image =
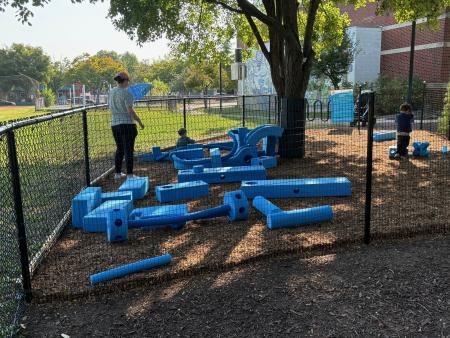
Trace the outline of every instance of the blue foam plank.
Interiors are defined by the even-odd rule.
[[[103,203],[97,208],[92,211],[83,218],[83,230],[87,232],[106,232],[107,230],[108,223],[111,222],[111,211],[115,209],[125,209],[128,214],[132,212],[133,206],[132,201],[120,200],[111,200]]]
[[[238,166],[236,167],[205,168],[200,172],[194,172],[194,169],[180,170],[178,172],[178,182],[182,183],[185,182],[202,180],[207,183],[215,183],[238,182],[251,179],[262,180],[266,179],[266,172],[264,166]]]
[[[373,135],[373,141],[376,142],[381,142],[389,140],[395,140],[396,138],[396,132],[394,131],[390,131],[388,132],[375,132]]]
[[[73,198],[72,203],[72,226],[76,228],[83,228],[83,217],[101,204],[101,188],[97,187],[88,187],[81,192]]]
[[[114,200],[127,200],[131,201],[133,200],[133,196],[131,191],[119,191],[117,192],[112,192],[102,193],[101,195],[101,199],[102,203],[107,201]]]
[[[180,204],[176,205],[171,205],[157,206],[141,208],[137,208],[132,211],[129,217],[130,220],[138,220],[151,218],[155,217],[173,215],[171,216],[180,215],[184,215],[188,213],[188,208],[187,204]],[[150,229],[170,227],[176,229],[183,227],[184,223],[182,224],[173,224],[158,226],[146,227],[142,229]]]
[[[273,168],[277,166],[277,158],[274,156],[259,156],[261,157],[251,159],[251,165],[261,165],[265,167],[266,169]]]
[[[171,184],[160,186],[155,187],[156,197],[159,202],[168,202],[180,200],[193,199],[208,196],[209,192],[208,185],[205,181],[192,181],[183,183]]]
[[[346,177],[337,177],[335,178],[322,178],[300,179],[287,179],[265,180],[261,180],[243,181],[241,185],[241,190],[243,190],[248,197],[252,198],[256,196],[261,196],[267,198],[289,198],[314,197],[351,196],[351,183]]]
[[[143,199],[149,188],[149,182],[148,177],[132,177],[134,178],[129,178],[119,187],[118,191],[121,192],[127,191],[131,191],[133,195],[133,200],[138,200]]]

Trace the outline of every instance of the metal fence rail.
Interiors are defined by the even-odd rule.
[[[90,294],[91,290],[87,282],[89,274],[107,267],[163,252],[169,247],[181,258],[179,264],[166,272],[176,274],[184,271],[238,263],[259,255],[300,250],[363,240],[368,243],[373,236],[409,235],[418,232],[445,232],[449,226],[442,220],[449,219],[448,196],[450,181],[449,158],[439,153],[439,149],[449,137],[438,131],[439,102],[443,97],[427,93],[413,136],[432,143],[430,159],[396,162],[388,159],[387,148],[396,142],[373,143],[372,132],[395,129],[395,116],[376,116],[377,97],[371,94],[368,125],[333,123],[331,119],[331,107],[327,98],[305,103],[306,158],[297,160],[280,160],[278,167],[269,171],[269,178],[289,178],[346,176],[352,181],[352,197],[340,199],[326,198],[280,200],[276,202],[283,210],[295,209],[324,204],[333,205],[335,217],[329,225],[308,227],[299,232],[288,230],[277,232],[264,231],[264,218],[254,211],[244,224],[225,224],[221,221],[201,222],[179,234],[164,231],[153,234],[144,231],[130,233],[132,245],[110,246],[99,234],[86,234],[69,226],[71,198],[87,185],[99,185],[106,191],[114,191],[119,184],[108,177],[114,165],[115,143],[110,128],[110,115],[106,105],[91,106],[42,116],[0,126],[0,264],[0,335],[8,335],[13,332],[20,306],[34,295],[38,297]],[[243,96],[166,98],[139,101],[134,105],[146,128],[139,131],[135,146],[136,155],[148,152],[154,144],[164,148],[174,147],[179,127],[187,128],[189,136],[197,140],[223,140],[228,130],[240,127],[253,128],[261,124],[279,124],[280,104],[277,96]],[[135,174],[150,177],[152,187],[174,181],[176,173],[171,162],[144,163],[136,161]],[[236,189],[239,185],[231,184],[223,188],[215,185],[210,196],[189,204],[190,209],[199,210],[221,204],[223,189]],[[403,205],[396,190],[404,192],[406,201],[414,204],[413,209]],[[151,198],[135,207],[156,204]],[[386,217],[402,216],[386,223]],[[440,198],[441,206],[433,205]],[[430,201],[423,201],[420,196],[425,196]],[[407,222],[413,216],[413,225]]]

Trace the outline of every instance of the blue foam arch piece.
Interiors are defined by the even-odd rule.
[[[148,83],[137,83],[139,84],[135,84],[128,87],[128,91],[133,95],[134,100],[139,100],[143,98],[153,87],[153,85]]]
[[[193,199],[208,196],[209,192],[209,188],[207,183],[203,181],[191,181],[193,182],[188,182],[158,186],[155,189],[156,195],[156,199],[160,202],[169,202],[173,201],[182,200]]]
[[[257,196],[253,201],[253,206],[267,217],[267,227],[270,229],[274,229],[294,227],[311,224],[325,222],[331,220],[333,216],[333,211],[331,206],[322,206],[310,208],[287,211],[283,211],[272,203],[261,196]]]
[[[127,178],[123,184],[119,187],[118,191],[120,192],[127,191],[131,191],[133,196],[133,200],[138,200],[143,199],[146,193],[148,192],[149,188],[149,181],[148,177],[138,177],[136,176],[131,178]]]
[[[88,187],[82,191],[72,199],[72,226],[75,228],[83,228],[83,218],[93,210],[99,206],[102,201],[101,197],[102,193],[102,189],[99,187]]]
[[[133,209],[133,205],[132,201],[126,200],[111,200],[103,203],[97,208],[92,211],[83,218],[83,229],[85,232],[104,233],[107,231],[108,224],[112,221],[111,212],[115,209],[125,209],[129,215]]]
[[[250,199],[256,196],[262,196],[268,198],[294,198],[317,197],[326,197],[351,196],[351,182],[345,177],[337,177],[335,178],[320,178],[298,179],[255,180],[243,181],[241,185],[241,190],[243,190]]]
[[[247,134],[245,142],[246,145],[255,146],[256,146],[259,141],[265,138],[271,137],[276,140],[277,139],[281,137],[284,131],[285,130],[281,127],[274,125],[261,125],[252,130]],[[267,154],[270,155],[275,155],[273,154]]]
[[[194,169],[180,170],[178,173],[178,182],[182,183],[183,182],[196,181],[201,180],[207,183],[215,183],[238,182],[251,179],[264,180],[266,179],[266,172],[264,166],[239,166],[237,167],[206,168],[204,168],[202,172],[194,172]]]
[[[395,140],[396,138],[396,132],[394,131],[390,131],[388,132],[375,132],[373,135],[373,141],[376,142],[381,142],[391,140]]]
[[[127,200],[131,201],[133,200],[133,196],[131,191],[119,191],[117,192],[110,192],[102,193],[101,196],[101,202],[103,203],[107,201],[114,200]]]
[[[265,167],[266,169],[273,168],[277,166],[277,158],[274,156],[259,156],[261,157],[251,159],[251,165],[261,165]]]
[[[164,255],[155,257],[116,267],[90,276],[90,281],[92,285],[118,278],[131,274],[169,264],[173,257],[169,254]]]

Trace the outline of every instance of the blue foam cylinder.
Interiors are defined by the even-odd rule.
[[[262,196],[268,198],[295,198],[318,197],[326,197],[351,196],[351,183],[346,177],[337,177],[335,178],[322,178],[300,179],[287,179],[265,180],[260,180],[242,181],[241,188],[250,199],[256,196]]]
[[[390,131],[388,132],[377,132],[373,133],[373,141],[376,142],[381,142],[389,140],[395,140],[396,138],[396,132],[394,131]]]
[[[182,183],[183,182],[196,181],[201,180],[207,183],[215,183],[238,182],[251,179],[262,180],[266,179],[266,172],[264,166],[241,166],[237,167],[206,168],[204,168],[202,172],[195,172],[195,169],[178,170],[178,182]]]
[[[329,221],[333,216],[333,212],[331,206],[322,206],[304,209],[295,210],[278,212],[272,213],[267,216],[267,227],[270,229],[274,229],[292,227]]]
[[[180,200],[200,198],[201,197],[208,196],[209,192],[208,184],[203,181],[195,181],[191,182],[187,182],[160,186],[155,187],[156,197],[159,202],[168,202]]]
[[[122,277],[145,270],[148,270],[157,267],[169,264],[173,257],[169,254],[164,255],[147,259],[121,266],[92,275],[90,277],[90,281],[92,285],[118,278]]]

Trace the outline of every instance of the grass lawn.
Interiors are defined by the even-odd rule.
[[[4,122],[7,121],[20,119],[40,115],[47,113],[46,111],[35,111],[35,107],[33,106],[0,106],[0,122]]]

